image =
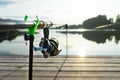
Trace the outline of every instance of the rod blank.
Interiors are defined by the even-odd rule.
[[[0,29],[20,29],[29,28],[33,26],[35,22],[33,21],[25,21],[27,22],[23,21],[17,21],[15,22],[0,22]],[[51,27],[53,24],[52,22],[48,22],[40,21],[40,23],[38,27],[39,28]]]

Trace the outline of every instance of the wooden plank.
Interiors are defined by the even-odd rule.
[[[65,58],[63,57],[58,57],[45,59],[43,58],[34,57],[33,70],[33,79],[36,80],[119,80],[120,78],[119,73],[120,75],[120,57],[100,57],[102,58],[95,57],[91,58],[91,57],[84,58],[74,57],[70,58],[72,57],[67,58],[67,59],[62,68],[61,65],[62,65]],[[20,57],[22,58],[0,58],[0,80],[27,80],[28,78],[28,58],[24,58]],[[60,68],[60,66],[61,67],[61,71]]]
[[[100,63],[91,64],[87,63],[66,63],[65,62],[64,67],[119,67],[120,65],[120,64],[114,64],[112,63],[113,64],[108,63],[110,64]],[[0,69],[3,67],[21,67],[19,66],[27,67],[28,65],[28,63],[24,63],[26,65],[23,65],[23,63],[4,63],[0,63]],[[39,63],[41,64],[37,63],[34,63],[33,66],[36,67],[54,67],[59,66],[63,63]]]

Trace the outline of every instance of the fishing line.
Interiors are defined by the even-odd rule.
[[[68,57],[68,25],[67,24],[65,25],[66,31],[66,53],[65,58],[57,72],[56,75],[53,80],[56,80],[58,76],[61,71],[61,70],[63,67]]]

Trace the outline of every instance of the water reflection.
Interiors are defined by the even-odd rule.
[[[0,43],[4,41],[5,40],[12,41],[13,40],[18,36],[23,34],[23,33],[16,29],[12,30],[1,30],[0,33]]]
[[[120,55],[120,46],[118,45],[120,38],[120,31],[110,30],[78,30],[77,28],[77,32],[75,29],[70,30],[69,28],[68,31],[68,49],[69,55],[78,55],[82,57],[86,56],[87,55]],[[6,31],[0,30],[0,55],[28,55],[28,46],[25,45],[24,37],[23,34],[28,32],[25,30],[21,29],[23,30],[8,30]],[[66,34],[66,30],[61,30],[51,29],[50,32],[50,37],[54,37],[58,39],[60,43],[60,49],[62,49],[62,53],[59,55],[65,55],[66,53]],[[38,46],[41,37],[43,36],[43,33],[41,29],[37,31],[40,33],[38,34],[37,32],[35,35],[34,45]],[[41,53],[39,52],[35,52],[35,55],[41,55]],[[100,43],[106,43],[104,44],[98,44]],[[57,30],[57,34],[56,32]]]
[[[112,41],[114,38],[114,41],[117,45],[119,43],[120,37],[120,31],[119,30],[115,30],[111,29],[110,30],[108,29],[100,30],[92,29],[90,30],[86,30],[82,31],[80,30],[74,31],[76,30],[68,30],[68,33],[73,34],[81,34],[83,37],[84,38],[88,40],[93,41],[97,43],[105,43],[108,39],[108,41]],[[60,33],[62,33],[66,34],[66,31],[60,31]]]
[[[87,39],[88,40],[93,41],[97,43],[105,43],[108,39],[108,41],[112,41],[114,38],[114,41],[117,45],[119,43],[120,37],[120,31],[110,30],[83,30],[85,31],[81,30],[77,30],[73,29],[72,30],[68,30],[68,33],[73,34],[79,34],[83,36],[83,38]],[[9,41],[13,40],[18,36],[22,35],[26,32],[22,31],[20,31],[16,29],[14,30],[12,30],[0,31],[0,43],[4,41],[4,40],[8,40]],[[66,34],[66,31],[64,30],[52,30],[55,31]]]
[[[78,52],[78,56],[82,58],[86,57],[88,55],[86,51],[85,53],[85,50],[81,50],[79,51]]]
[[[105,40],[112,41],[114,39],[115,39],[115,43],[118,44],[120,39],[120,31],[86,31],[82,33],[83,37],[86,39],[97,42],[98,43],[104,43],[107,41]]]

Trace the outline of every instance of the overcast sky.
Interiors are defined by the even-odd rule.
[[[106,15],[109,19],[110,17],[115,18],[120,12],[120,0],[0,0],[0,17],[3,18],[23,19],[26,14],[30,16],[31,19],[34,19],[36,15],[38,15],[40,19],[50,21],[57,23],[61,23],[76,24],[80,24],[85,20],[89,18],[94,17],[100,14],[102,15]]]

